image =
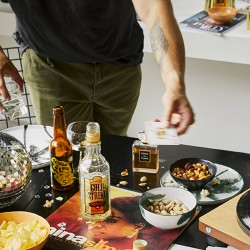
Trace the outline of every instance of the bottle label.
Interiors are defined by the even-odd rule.
[[[109,209],[109,199],[108,180],[109,182],[108,177],[95,176],[93,179],[86,179],[84,180],[85,192],[85,204],[86,204],[85,208],[85,212],[91,215],[98,214],[102,214],[108,211]]]
[[[151,160],[151,151],[147,150],[139,150],[139,162],[149,162],[150,164]]]
[[[72,185],[74,181],[74,177],[71,164],[72,164],[72,161],[66,161],[60,160],[55,157],[52,157],[51,160],[51,169],[54,179],[63,187]]]

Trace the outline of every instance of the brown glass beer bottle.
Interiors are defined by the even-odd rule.
[[[66,125],[64,111],[63,107],[59,106],[55,106],[53,109],[54,123],[54,137],[50,143],[50,165],[51,183],[51,187],[55,190],[61,191],[65,191],[73,188],[74,182],[73,168],[72,161],[72,147],[66,135]]]

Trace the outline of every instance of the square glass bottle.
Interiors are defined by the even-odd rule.
[[[157,173],[159,169],[159,150],[158,145],[154,145],[148,144],[139,140],[135,140],[132,146],[132,166],[133,172],[155,173]]]

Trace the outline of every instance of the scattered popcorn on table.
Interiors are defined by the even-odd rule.
[[[206,189],[202,189],[200,193],[202,198],[204,198],[208,196],[210,194],[208,190]]]
[[[121,172],[121,176],[128,176],[128,170],[126,168],[125,170]]]
[[[138,184],[139,186],[143,187],[147,185],[147,184],[148,183],[142,182]]]
[[[48,201],[50,200],[46,200],[44,205],[43,206],[43,207],[50,208],[54,202],[54,200]]]
[[[221,181],[218,177],[213,179],[211,184],[214,185],[220,185]]]
[[[147,177],[146,176],[142,176],[140,179],[140,182],[146,182],[147,181]]]
[[[129,183],[126,181],[120,181],[119,184],[122,185],[127,185]]]
[[[56,198],[56,200],[61,201],[63,200],[63,197],[60,197],[60,196]]]

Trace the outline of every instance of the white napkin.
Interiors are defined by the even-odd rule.
[[[169,250],[202,250],[200,249],[194,248],[180,245],[176,244],[172,244],[168,249]]]
[[[205,249],[208,250],[226,250],[224,249],[231,250],[237,250],[237,249],[231,246],[223,247],[213,247],[209,246]]]
[[[172,244],[168,249],[169,250],[201,250],[201,249],[189,247],[176,244]],[[237,250],[237,249],[231,246],[223,247],[213,247],[209,246],[205,249],[208,250],[226,250],[224,249],[231,250]]]

